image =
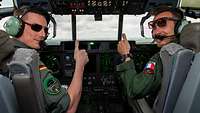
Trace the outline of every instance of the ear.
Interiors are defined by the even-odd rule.
[[[20,18],[13,16],[11,17],[5,22],[3,28],[4,26],[5,31],[10,35],[16,37],[18,37],[22,34],[24,27],[22,20]]]

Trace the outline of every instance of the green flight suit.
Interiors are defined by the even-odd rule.
[[[162,72],[162,64],[161,59],[159,55],[159,53],[156,53],[148,62],[143,70],[143,72],[137,73],[135,69],[134,59],[126,62],[124,62],[116,66],[117,72],[118,70],[120,74],[120,78],[122,81],[123,87],[125,95],[129,98],[135,99],[142,98],[156,92],[159,88],[161,84]]]
[[[4,76],[9,74],[7,73],[8,71],[6,64],[14,52],[14,46],[12,46],[13,44],[13,42],[9,36],[5,31],[0,30],[0,73],[4,75]]]
[[[41,78],[42,82],[42,87],[43,93],[45,100],[46,104],[47,112],[54,113],[62,113],[66,111],[68,106],[70,102],[70,98],[68,93],[67,92],[65,88],[61,87],[59,80],[54,77],[53,76],[50,70],[46,69],[48,68],[42,64],[40,66],[40,72],[41,76],[44,76]]]
[[[66,88],[62,87],[61,86],[60,82],[54,77],[53,76],[50,70],[46,68],[46,67],[40,60],[40,65],[39,67],[41,76],[40,81],[41,79],[42,86],[41,84],[43,94],[44,96],[45,108],[48,113],[62,113],[66,111],[68,106],[69,106],[70,100],[69,94],[67,93]],[[10,61],[14,52],[17,48],[29,48],[28,46],[14,38],[10,39],[7,39],[6,43],[5,47],[2,47],[0,51],[1,55],[0,69],[4,72],[8,71],[8,68],[6,67],[7,61]],[[8,38],[10,37],[5,37]],[[5,50],[6,47],[6,52]],[[4,39],[5,41],[5,38]],[[6,61],[3,61],[4,60]]]

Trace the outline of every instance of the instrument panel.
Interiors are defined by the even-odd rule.
[[[136,15],[143,14],[148,11],[152,9],[154,7],[162,3],[172,4],[173,6],[177,6],[178,0],[16,0],[17,6],[25,5],[29,5],[40,6],[48,10],[54,14],[66,15],[69,14],[92,14],[96,15],[101,14],[129,14]]]
[[[139,11],[143,11],[140,9],[144,7],[144,5],[143,0],[137,1],[139,0],[134,1],[128,0],[55,0],[50,0],[50,3],[52,8],[55,14],[57,13],[61,13],[62,12],[64,14],[68,13],[71,14],[99,14],[97,13],[104,14],[119,14],[120,12],[127,13],[143,13]],[[130,6],[130,5],[134,5],[135,6]],[[53,9],[58,9],[56,10]]]
[[[83,82],[83,87],[82,96],[78,108],[77,113],[133,113],[132,109],[129,105],[122,92],[122,85],[119,79],[119,74],[115,70],[116,65],[122,61],[116,50],[118,41],[81,41],[79,45],[79,49],[86,49],[90,60],[85,68]],[[41,56],[42,61],[46,64],[48,68],[52,69],[55,73],[54,76],[58,78],[61,82],[61,84],[69,84],[72,78],[74,70],[74,66],[75,62],[73,58],[74,46],[74,41],[68,41],[66,42],[61,42],[61,44],[57,46],[49,46],[45,49],[39,52]],[[155,45],[144,44],[142,45],[135,45],[134,41],[130,42],[131,48],[133,48],[132,53],[134,56],[134,60],[136,67],[136,71],[139,72],[142,70],[145,64],[151,56],[159,50]]]
[[[18,6],[25,5],[38,5],[43,7],[47,9],[54,14],[95,14],[117,14],[121,13],[126,14],[143,14],[146,3],[149,0],[28,0],[30,1],[24,0],[17,0],[17,2]]]

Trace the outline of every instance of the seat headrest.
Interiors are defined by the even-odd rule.
[[[200,52],[200,23],[191,23],[187,25],[183,28],[183,29],[180,35],[180,44],[184,47],[192,50],[196,52]]]
[[[180,7],[184,9],[184,8],[195,9],[200,9],[200,1],[198,0],[181,0],[180,5]]]

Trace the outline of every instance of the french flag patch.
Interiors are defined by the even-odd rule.
[[[155,72],[155,67],[156,63],[154,62],[150,62],[148,63],[147,63],[144,69],[144,74],[154,74]]]

